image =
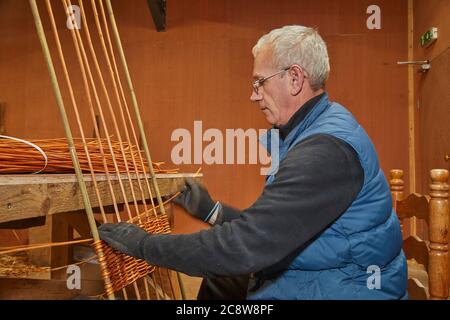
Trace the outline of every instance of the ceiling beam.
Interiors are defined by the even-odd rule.
[[[158,32],[165,31],[166,27],[166,0],[147,0],[148,5],[150,9],[156,29]]]

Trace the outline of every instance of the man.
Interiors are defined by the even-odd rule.
[[[100,229],[100,236],[114,247],[130,255],[147,260],[151,264],[163,266],[189,274],[211,279],[202,285],[201,297],[227,297],[223,286],[214,284],[223,277],[234,277],[238,289],[242,282],[238,276],[250,275],[246,298],[251,299],[400,299],[406,297],[407,272],[399,223],[391,204],[390,190],[379,164],[374,146],[363,129],[345,108],[329,100],[324,88],[329,71],[329,62],[326,44],[314,29],[301,26],[286,26],[263,36],[254,47],[253,91],[250,99],[258,105],[270,124],[279,129],[280,136],[279,151],[279,170],[268,177],[262,194],[250,208],[240,211],[212,200],[207,191],[195,182],[188,180],[185,191],[176,201],[195,216],[213,225],[211,229],[187,235],[160,235],[148,234],[136,226],[124,223],[103,225]]]

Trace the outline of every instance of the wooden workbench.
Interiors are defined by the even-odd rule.
[[[56,213],[71,212],[85,209],[75,174],[46,174],[28,175],[0,175],[0,223],[44,216],[52,215]],[[182,189],[185,177],[195,177],[200,180],[201,175],[187,173],[183,174],[155,174],[162,197],[174,194]],[[96,174],[96,180],[104,206],[113,204],[105,174]],[[84,175],[92,207],[98,207],[97,197],[95,195],[91,175]],[[118,204],[125,203],[120,190],[117,175],[111,175],[114,192]],[[125,188],[127,200],[131,202],[132,197],[127,175],[122,174],[121,178]],[[137,200],[141,200],[141,194],[137,183],[133,182],[134,189]],[[153,196],[156,196],[151,182],[149,180]],[[145,199],[150,199],[149,194],[145,191]],[[136,175],[132,175],[132,179],[136,179]],[[146,184],[142,188],[146,190]],[[146,183],[142,179],[142,184]]]
[[[74,229],[83,238],[90,238],[90,231],[78,182],[74,174],[25,174],[21,175],[0,175],[0,228],[28,228],[29,244],[65,241],[73,239]],[[28,255],[32,264],[40,266],[57,266],[69,264],[73,254],[69,247],[56,247],[31,251]],[[184,178],[191,177],[200,180],[202,175],[187,173],[182,174],[157,174],[156,177],[162,199],[166,198],[181,190],[184,185]],[[111,207],[113,203],[105,174],[96,174],[96,182],[106,211],[112,213]],[[98,203],[91,176],[87,173],[84,177],[92,208],[98,212]],[[122,195],[117,175],[111,175],[112,185],[118,206],[123,205],[125,201]],[[33,279],[55,279],[55,273],[41,273],[24,274],[24,278]],[[120,176],[125,189],[127,201],[131,203],[132,195],[127,175],[124,174]],[[143,200],[137,181],[132,182],[137,200]],[[147,189],[143,176],[140,175],[143,190]],[[151,187],[153,197],[156,197],[150,178],[149,183]],[[147,190],[144,194],[146,200],[151,199]],[[137,177],[135,174],[130,177],[135,181]],[[171,219],[171,210],[168,210],[169,219]]]

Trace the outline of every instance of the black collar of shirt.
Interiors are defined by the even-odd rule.
[[[304,120],[307,115],[319,101],[325,94],[326,93],[323,93],[319,95],[314,97],[309,100],[301,107],[294,114],[289,120],[286,124],[280,127],[274,127],[278,129],[279,129],[280,137],[284,140],[293,129],[300,123]]]

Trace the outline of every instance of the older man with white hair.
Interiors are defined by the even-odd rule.
[[[205,278],[198,297],[204,299],[248,298],[252,299],[406,299],[407,273],[399,222],[391,205],[390,191],[371,140],[349,111],[339,104],[329,100],[324,88],[330,69],[326,44],[316,30],[302,26],[284,26],[261,37],[253,49],[254,61],[251,101],[255,102],[280,136],[279,149],[267,148],[272,152],[278,152],[280,162],[277,170],[267,177],[265,187],[260,196],[251,207],[241,211],[211,199],[205,188],[191,180],[186,180],[186,189],[175,201],[193,215],[211,224],[213,228],[186,235],[163,235],[149,234],[134,225],[124,223],[102,225],[99,230],[101,238],[120,251],[146,260],[150,263]]]

